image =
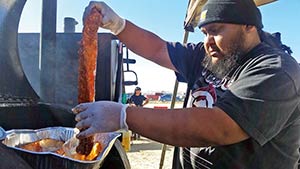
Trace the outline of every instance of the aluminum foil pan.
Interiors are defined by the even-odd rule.
[[[35,169],[95,169],[99,169],[101,166],[105,158],[114,144],[115,140],[121,135],[118,133],[100,133],[95,135],[95,141],[99,141],[104,144],[103,151],[97,156],[96,160],[90,161],[83,161],[64,156],[51,152],[34,152],[19,148],[17,146],[29,143],[48,138],[63,141],[65,142],[75,136],[79,132],[78,129],[73,128],[61,127],[49,127],[46,128],[35,130],[26,129],[10,130],[6,132],[6,136],[2,143],[9,147],[13,149],[29,164]]]

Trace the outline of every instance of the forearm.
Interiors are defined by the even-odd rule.
[[[227,130],[229,121],[231,123],[230,119],[223,119],[224,115],[217,109],[194,108],[166,110],[158,109],[152,109],[131,107],[127,109],[127,122],[130,129],[147,137],[160,142],[177,146],[199,146],[218,145],[229,144],[246,139],[248,136],[237,126],[230,127],[230,132]]]
[[[139,55],[164,67],[174,70],[174,67],[171,62],[168,53],[167,48],[166,41],[165,41],[156,35],[135,25],[129,21],[127,19],[126,21],[126,25],[124,30],[119,34],[118,33],[118,38],[124,43],[125,43],[128,48],[135,53]]]

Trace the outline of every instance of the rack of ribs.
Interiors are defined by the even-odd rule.
[[[96,66],[98,51],[98,36],[97,32],[100,25],[100,21],[101,17],[99,13],[96,8],[93,8],[90,14],[85,18],[84,23],[82,38],[80,42],[80,47],[78,52],[79,54],[79,65],[78,88],[78,103],[93,102],[95,98],[95,80]],[[88,155],[91,151],[93,147],[93,136],[92,136],[79,140],[79,144],[77,148],[76,147],[76,152],[83,155]]]

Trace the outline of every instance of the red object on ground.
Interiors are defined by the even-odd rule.
[[[168,106],[154,106],[154,109],[168,109]]]

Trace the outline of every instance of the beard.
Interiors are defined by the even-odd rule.
[[[227,54],[226,55],[225,54],[223,59],[219,60],[215,63],[212,62],[212,57],[207,54],[205,56],[201,64],[218,78],[222,79],[234,68],[238,65],[238,59],[245,54],[244,49],[245,36],[242,31],[239,31],[239,32],[236,37],[231,40],[228,44],[232,44],[227,48],[229,49]]]

